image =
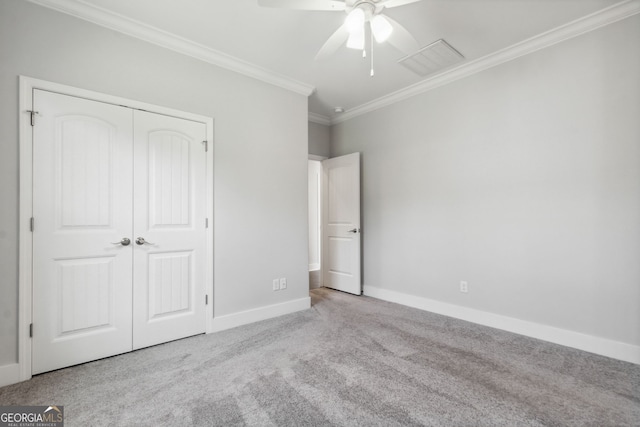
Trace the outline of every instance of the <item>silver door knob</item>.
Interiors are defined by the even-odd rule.
[[[143,237],[139,237],[134,241],[139,245],[143,245],[145,244],[154,245],[153,243],[146,241]]]
[[[125,237],[126,238],[122,238],[121,241],[117,242],[112,242],[112,244],[119,244],[123,246],[127,246],[131,243],[130,239]]]
[[[360,229],[358,228],[353,228],[355,229],[348,230],[348,232],[353,233],[359,233],[360,231]]]

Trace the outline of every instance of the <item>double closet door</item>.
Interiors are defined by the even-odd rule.
[[[206,124],[35,89],[32,103],[38,113],[33,131],[33,316],[32,373],[36,374],[205,332],[206,168]]]

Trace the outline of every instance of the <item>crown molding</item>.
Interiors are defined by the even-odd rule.
[[[331,120],[331,125],[343,122],[359,116],[404,100],[504,63],[572,38],[640,13],[640,0],[626,0],[594,13],[533,37],[511,46],[480,58],[466,63],[379,98],[348,110],[342,115]]]
[[[327,126],[329,126],[332,124],[331,119],[330,117],[322,115],[317,113],[309,112],[308,115],[308,121]]]
[[[298,81],[243,60],[141,22],[87,3],[82,0],[26,0],[32,3],[58,11],[124,34],[200,60],[291,91],[306,96],[311,95],[315,89],[312,85]]]

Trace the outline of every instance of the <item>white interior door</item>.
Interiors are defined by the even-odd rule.
[[[33,182],[33,313],[32,370],[34,374],[130,351],[132,339],[132,244],[125,245],[117,242],[132,236],[132,165],[131,161],[132,139],[132,110],[121,107],[43,91],[34,90],[34,109],[40,112],[34,129]]]
[[[346,292],[361,295],[361,256],[360,195],[360,153],[355,153],[344,156],[329,159],[322,161],[323,171],[323,252],[322,265],[324,286]]]
[[[205,124],[141,111],[135,111],[134,160],[134,252],[134,316],[133,345],[135,349],[205,332],[205,306],[206,200],[205,193],[206,179]],[[139,238],[143,238],[145,243],[140,244]]]

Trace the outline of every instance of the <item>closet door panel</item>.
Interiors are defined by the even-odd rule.
[[[33,215],[34,219],[33,244],[33,337],[32,370],[35,374],[129,351],[132,347],[132,246],[117,243],[132,236],[132,109],[34,89],[34,109],[39,112],[33,131]]]
[[[206,157],[204,141],[206,137],[206,124],[135,110],[134,157],[134,280],[134,348],[140,348],[205,332],[205,261],[206,239],[205,228],[206,212],[205,203]]]

